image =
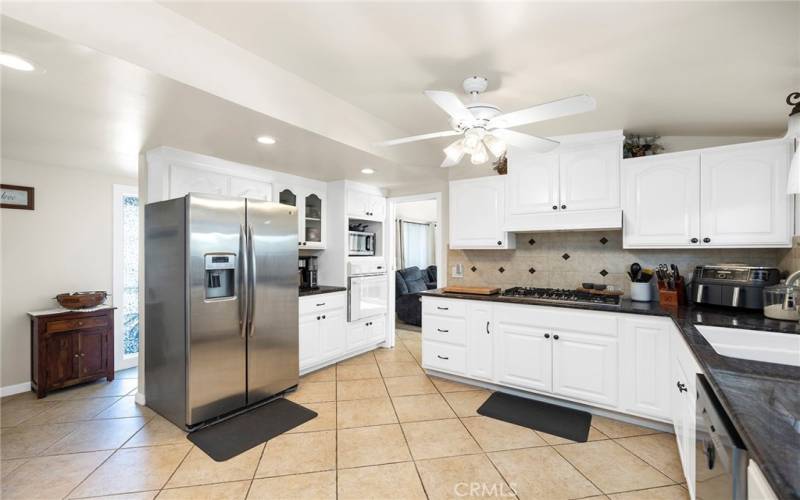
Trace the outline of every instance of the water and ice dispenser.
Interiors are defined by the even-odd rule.
[[[236,254],[232,253],[216,253],[205,255],[205,285],[206,299],[230,298],[235,296],[235,282]]]

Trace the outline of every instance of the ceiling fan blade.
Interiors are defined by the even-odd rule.
[[[491,131],[492,135],[496,136],[510,145],[540,153],[544,153],[554,150],[560,142],[549,139],[535,136],[511,130],[501,129]]]
[[[474,120],[474,117],[470,111],[456,95],[450,92],[444,91],[427,90],[423,92],[437,105],[450,115],[451,117],[462,120]]]
[[[508,128],[590,111],[596,109],[596,102],[593,97],[586,95],[578,95],[542,104],[525,109],[499,115],[490,120],[488,124],[488,129],[497,128]]]
[[[443,137],[448,137],[462,134],[460,133],[462,132],[449,130],[451,131],[444,131],[412,136],[384,141],[376,144],[380,146],[390,146],[413,142],[417,141]]]

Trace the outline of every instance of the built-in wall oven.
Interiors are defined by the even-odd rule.
[[[695,487],[697,500],[747,500],[747,472],[748,454],[739,436],[703,375],[697,375],[696,432]]]
[[[350,262],[348,266],[348,321],[352,322],[375,316],[386,314],[388,302],[388,278],[385,263],[381,260],[370,259],[369,261]]]
[[[349,233],[349,256],[374,256],[376,253],[376,236],[374,232],[354,231],[352,229]]]

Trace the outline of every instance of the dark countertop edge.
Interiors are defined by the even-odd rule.
[[[323,294],[339,292],[347,292],[347,287],[331,286],[321,286],[317,289],[309,290],[308,289],[304,290],[303,289],[299,290],[299,297],[303,297]]]
[[[775,385],[782,383],[796,384],[800,394],[800,368],[796,367],[727,357],[718,354],[697,329],[695,325],[768,331],[793,334],[800,334],[800,326],[795,322],[778,321],[766,318],[760,312],[689,306],[681,306],[677,308],[665,308],[656,303],[639,303],[624,299],[619,307],[580,303],[551,303],[523,298],[449,293],[438,289],[419,292],[420,295],[434,298],[489,301],[498,303],[532,305],[649,316],[668,317],[672,319],[705,375],[714,392],[745,444],[751,458],[758,464],[772,489],[779,497],[800,499],[800,478],[790,464],[769,457],[771,446],[760,445],[759,432],[764,432],[755,425],[748,425],[741,420],[747,415],[741,415],[738,409],[756,398],[736,400],[717,378],[729,375],[737,376],[763,386],[765,392]],[[795,456],[800,456],[800,448],[797,448]]]

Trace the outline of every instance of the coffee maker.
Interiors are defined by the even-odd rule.
[[[316,256],[300,256],[298,265],[299,269],[299,289],[310,290],[318,289],[318,264]]]

